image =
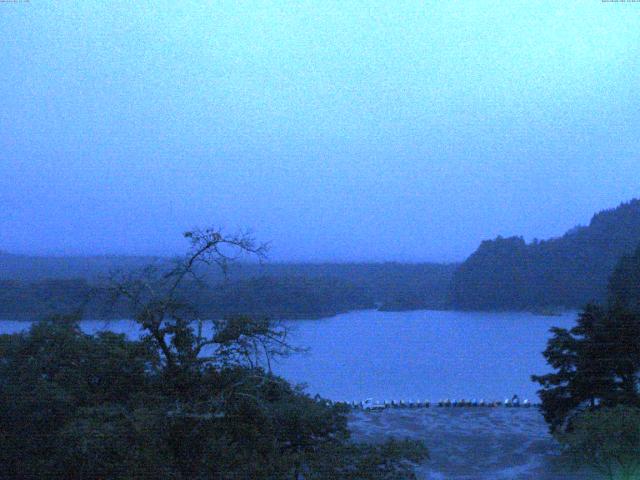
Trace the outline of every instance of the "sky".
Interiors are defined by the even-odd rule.
[[[596,0],[564,1],[294,1],[51,1],[0,2],[0,251],[33,254],[172,254],[184,251],[183,230],[214,225],[229,232],[250,229],[259,241],[270,241],[272,261],[455,261],[465,259],[483,239],[521,234],[526,239],[556,237],[577,224],[587,224],[594,213],[640,195],[640,3],[613,3]]]

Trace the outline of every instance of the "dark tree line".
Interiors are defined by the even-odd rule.
[[[608,280],[619,258],[632,253],[640,237],[640,200],[633,200],[614,209],[595,214],[588,227],[576,227],[561,237],[544,241],[536,241],[527,244],[521,237],[501,238],[484,242],[454,273],[451,285],[451,301],[454,308],[486,310],[523,310],[550,307],[578,308],[589,302],[602,302],[606,300]]]
[[[353,310],[375,308],[376,304],[369,292],[363,288],[345,280],[332,278],[284,277],[260,277],[256,278],[221,282],[217,284],[185,282],[181,287],[190,303],[197,306],[199,312],[206,318],[221,318],[231,315],[252,315],[283,319],[314,318],[333,315]],[[20,319],[29,320],[41,318],[52,312],[67,314],[82,310],[85,318],[98,319],[130,318],[134,314],[128,302],[111,302],[108,287],[104,284],[93,285],[80,280],[51,280],[35,282],[0,281],[0,319]]]
[[[428,308],[445,308],[449,282],[454,266],[444,265],[361,264],[355,265],[293,265],[275,264],[262,268],[256,265],[232,266],[227,279],[200,265],[200,284],[193,286],[186,283],[181,287],[187,292],[190,303],[197,305],[199,312],[207,318],[221,318],[228,315],[245,314],[284,319],[311,318],[329,316],[348,311],[381,307],[386,310],[398,310]],[[126,302],[111,304],[104,280],[70,279],[57,279],[36,281],[0,280],[0,319],[38,319],[52,312],[67,314],[82,309],[86,318],[129,318],[134,314]],[[166,261],[154,266],[161,270],[171,267]]]

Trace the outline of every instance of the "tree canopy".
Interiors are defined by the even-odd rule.
[[[570,423],[573,417],[586,410],[592,410],[601,406],[611,406],[620,404],[640,406],[640,396],[637,389],[637,377],[640,370],[640,318],[635,314],[619,309],[606,309],[590,304],[580,314],[576,326],[570,329],[552,328],[553,337],[549,340],[544,356],[555,372],[544,375],[533,375],[533,380],[541,384],[540,396],[544,415],[552,430],[570,428]]]
[[[614,407],[601,409],[584,413],[574,420],[573,427],[570,431],[557,435],[563,446],[563,454],[576,467],[580,468],[584,466],[590,467],[611,480],[634,480],[640,472],[640,409],[626,406],[619,405]]]
[[[291,354],[295,349],[287,342],[286,329],[264,317],[234,316],[211,322],[202,319],[197,309],[185,294],[185,285],[195,289],[200,281],[195,265],[213,263],[223,267],[239,254],[263,255],[264,249],[247,236],[225,236],[218,230],[188,232],[192,249],[169,270],[150,268],[114,277],[110,286],[115,298],[128,302],[145,334],[138,342],[110,332],[88,335],[79,329],[79,316],[56,316],[33,325],[28,333],[0,336],[0,462],[3,466],[3,478],[18,479],[49,478],[72,479],[235,479],[314,478],[391,479],[414,478],[413,465],[427,458],[426,447],[419,441],[394,441],[372,446],[351,441],[347,425],[348,408],[308,394],[271,373],[269,361],[273,356]]]
[[[640,310],[637,303],[640,273],[640,248],[633,255],[621,257],[612,275],[609,286],[609,300],[605,306],[587,305],[578,317],[576,326],[570,329],[552,328],[552,335],[543,354],[554,371],[546,375],[533,375],[533,380],[541,384],[540,394],[545,417],[552,430],[571,428],[572,418],[584,411],[619,405],[640,406],[640,393],[638,389],[638,378],[640,374]]]
[[[454,273],[451,285],[451,303],[455,308],[485,310],[522,310],[552,307],[580,308],[588,302],[606,302],[608,280],[620,257],[633,253],[640,238],[640,200],[634,199],[613,209],[600,212],[593,216],[588,226],[573,228],[559,238],[526,243],[522,237],[499,238],[482,242],[479,247]]]

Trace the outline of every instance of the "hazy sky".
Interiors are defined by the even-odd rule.
[[[518,234],[528,239],[559,235],[577,223],[586,224],[593,213],[640,194],[640,3],[604,3],[599,0],[561,1],[520,1],[318,2],[59,1],[32,0],[27,3],[0,3],[0,250],[25,253],[171,253],[183,251],[182,231],[193,226],[219,225],[228,229],[251,228],[259,239],[272,241],[272,260],[459,260],[471,253],[482,239]]]

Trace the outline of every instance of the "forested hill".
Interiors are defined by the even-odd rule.
[[[200,272],[210,286],[189,295],[203,316],[214,317],[236,314],[263,315],[280,318],[312,318],[331,315],[352,310],[380,307],[386,310],[400,310],[422,308],[441,309],[446,307],[451,276],[456,268],[455,264],[346,263],[306,264],[267,263],[263,264],[233,264],[225,280],[218,269]],[[121,318],[130,315],[128,311],[104,305],[104,282],[110,271],[135,271],[150,262],[162,269],[170,268],[171,259],[146,257],[39,257],[17,256],[0,253],[0,319],[32,319],[42,317],[50,313],[69,313],[82,308],[88,318]]]
[[[521,237],[499,238],[488,241],[483,241],[479,247],[454,273],[451,286],[451,300],[454,308],[488,310],[519,310],[558,307],[577,308],[592,300],[601,301],[606,300],[608,279],[621,256],[631,254],[640,242],[640,200],[635,199],[616,208],[596,213],[587,227],[577,227],[570,230],[561,237],[527,244]]]

